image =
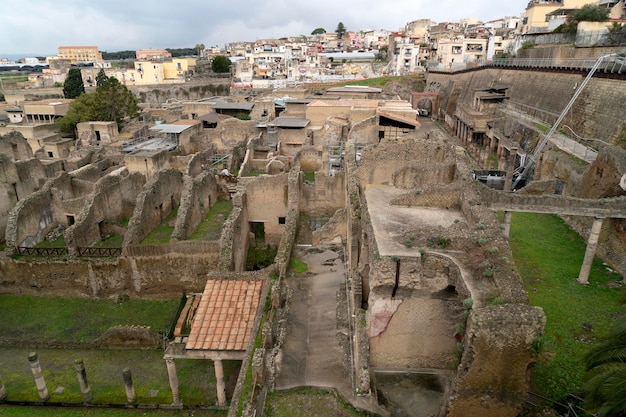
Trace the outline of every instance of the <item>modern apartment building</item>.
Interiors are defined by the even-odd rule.
[[[103,60],[102,55],[97,46],[59,46],[58,49],[58,57],[66,59],[69,59],[71,63],[80,62],[88,62],[101,61]]]

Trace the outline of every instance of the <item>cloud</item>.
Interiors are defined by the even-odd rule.
[[[268,0],[264,2],[237,2],[230,0],[179,0],[174,2],[131,0],[115,0],[87,3],[82,0],[23,0],[18,7],[4,8],[0,16],[1,35],[0,40],[0,55],[31,52],[43,54],[56,54],[57,48],[64,45],[96,45],[103,51],[135,50],[145,48],[175,48],[192,47],[197,43],[222,46],[227,42],[252,41],[263,38],[277,38],[287,36],[308,35],[316,28],[321,27],[333,32],[340,20],[348,30],[375,29],[398,30],[408,22],[419,19],[431,19],[437,21],[457,21],[466,17],[475,17],[485,21],[508,15],[521,15],[526,4],[523,0],[512,2],[486,2],[482,0],[467,0],[461,3],[450,0],[439,0],[435,3],[424,0],[398,0],[392,3],[370,0],[339,2],[335,0],[318,0],[311,2],[295,2],[287,0]]]

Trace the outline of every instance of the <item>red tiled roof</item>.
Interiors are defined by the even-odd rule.
[[[251,336],[256,315],[260,300],[263,283],[263,280],[208,280],[192,323],[191,330],[185,348],[189,350],[232,350],[241,351],[246,349]]]

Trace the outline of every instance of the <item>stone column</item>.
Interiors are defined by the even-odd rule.
[[[136,395],[134,387],[132,378],[132,374],[129,368],[124,368],[122,373],[125,386],[125,390],[127,398],[127,404],[131,405],[136,402]]]
[[[504,236],[508,239],[510,236],[510,229],[512,217],[513,212],[509,211],[505,211],[504,214]]]
[[[223,368],[221,360],[214,360],[214,365],[216,380],[217,397],[218,401],[217,406],[226,406],[226,395],[225,390],[224,375]]]
[[[593,223],[591,229],[584,257],[582,266],[577,281],[582,284],[589,284],[588,280],[591,267],[594,257],[596,252],[597,244],[602,226],[604,218],[595,218]]]
[[[38,357],[37,353],[33,352],[29,354],[28,359],[30,363],[31,369],[35,382],[40,400],[43,402],[47,401],[50,397],[41,368]]]
[[[0,402],[4,401],[6,399],[7,395],[6,389],[1,380],[0,381]]]
[[[170,358],[166,358],[166,362],[167,368],[170,387],[172,392],[173,400],[173,405],[182,405],[179,390],[179,384],[174,359]]]
[[[80,388],[83,398],[84,403],[89,403],[93,398],[90,387],[88,382],[83,360],[78,358],[75,362],[75,367]]]
[[[506,174],[504,186],[504,191],[512,191],[511,189],[513,181],[513,174],[515,166],[515,162],[518,148],[514,147],[511,147],[507,160]]]

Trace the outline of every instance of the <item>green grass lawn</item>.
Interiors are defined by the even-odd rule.
[[[1,348],[0,353],[0,369],[2,373],[2,381],[7,391],[7,400],[12,401],[37,402],[39,399],[28,360],[28,353],[36,350],[50,397],[48,402],[52,404],[67,403],[82,403],[82,397],[74,366],[75,359],[82,358],[93,397],[92,403],[96,405],[117,404],[126,404],[126,397],[122,373],[125,368],[131,369],[138,404],[172,404],[172,396],[165,362],[162,350],[92,350]],[[178,359],[176,363],[180,394],[184,405],[205,407],[214,406],[217,400],[213,364],[211,360],[184,360]],[[223,361],[225,378],[230,379],[232,384],[238,373],[240,361]]]
[[[141,244],[151,245],[154,244],[168,243],[174,230],[176,218],[178,211],[178,207],[170,212],[166,218],[154,229],[149,233],[147,237],[142,240]]]
[[[34,416],[43,417],[141,417],[149,416],[178,417],[218,417],[227,415],[227,411],[195,409],[191,410],[157,410],[135,409],[119,409],[87,408],[83,407],[75,408],[43,407],[6,406],[0,405],[0,415],[3,417],[30,417]]]
[[[110,299],[101,299],[97,300],[76,298],[43,297],[0,295],[0,335],[19,338],[24,341],[36,341],[40,340],[51,341],[90,341],[98,337],[110,327],[118,325],[137,325],[150,326],[154,331],[167,330],[176,312],[180,300],[154,301],[131,299],[117,303]]]
[[[543,352],[532,373],[532,391],[556,400],[580,390],[583,380],[584,370],[582,358],[607,331],[615,320],[625,316],[626,288],[621,282],[623,277],[608,271],[599,258],[594,260],[589,279],[589,285],[582,285],[577,282],[586,247],[586,242],[557,216],[529,213],[514,213],[511,225],[510,242],[516,267],[524,281],[532,305],[541,306],[546,314],[547,322],[543,339]]]
[[[95,244],[94,247],[111,248],[122,247],[124,236],[117,234],[110,234]]]
[[[228,200],[217,200],[215,203],[207,213],[205,219],[203,219],[190,236],[188,240],[218,240],[220,237],[224,222],[228,217],[232,210],[232,201]]]

